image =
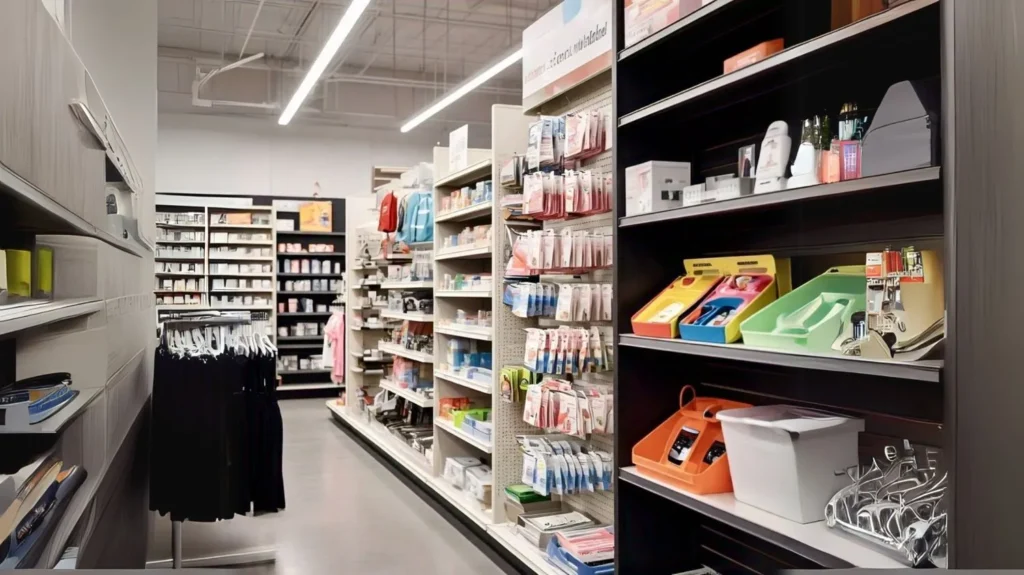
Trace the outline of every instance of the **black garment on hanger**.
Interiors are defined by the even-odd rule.
[[[280,412],[275,391],[274,358],[266,356],[242,356],[227,352],[218,356],[180,357],[161,347],[156,352],[154,371],[152,449],[150,460],[150,509],[170,516],[173,521],[214,521],[252,512],[275,512],[285,507],[282,468],[283,435]]]

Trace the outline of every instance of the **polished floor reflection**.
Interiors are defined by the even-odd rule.
[[[184,559],[271,548],[276,549],[276,563],[243,570],[248,573],[287,575],[318,573],[487,575],[502,573],[498,566],[333,422],[322,399],[281,401],[285,430],[284,463],[287,509],[283,513],[255,518],[245,517],[215,524],[187,524],[183,525]],[[169,520],[157,517],[149,548],[150,561],[169,558]]]

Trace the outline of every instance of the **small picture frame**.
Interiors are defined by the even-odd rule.
[[[739,148],[738,153],[737,173],[741,178],[746,177],[752,178],[756,176],[756,145],[753,144]]]

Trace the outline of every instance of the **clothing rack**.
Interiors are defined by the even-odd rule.
[[[224,312],[216,311],[197,311],[168,314],[169,318],[158,324],[158,331],[162,337],[167,329],[184,328],[188,329],[195,328],[231,325],[250,325],[254,321],[270,321],[270,313],[263,311],[252,312],[246,311]],[[200,558],[192,561],[196,567],[236,566],[269,563],[276,562],[276,548],[271,548]],[[182,536],[182,521],[171,520],[171,569],[183,569]]]

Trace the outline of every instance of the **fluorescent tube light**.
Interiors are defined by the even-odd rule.
[[[502,59],[491,67],[465,82],[404,124],[401,128],[402,133],[409,132],[420,124],[492,78],[508,67],[522,59],[523,52],[521,47]]]
[[[300,85],[278,120],[279,125],[287,125],[299,109],[353,28],[369,4],[371,0],[353,0],[349,6]]]

